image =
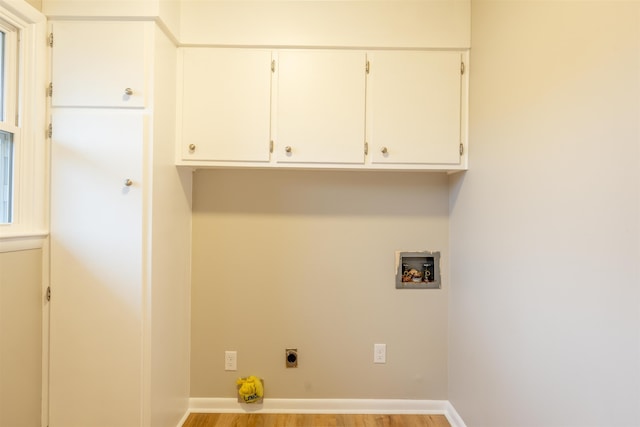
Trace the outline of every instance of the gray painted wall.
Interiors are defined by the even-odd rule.
[[[264,378],[267,398],[372,398],[447,399],[448,185],[445,174],[314,171],[197,171],[194,179],[191,397],[235,397],[235,381],[239,376],[254,375]],[[395,250],[441,250],[443,285],[441,290],[395,290]],[[238,372],[224,372],[224,350],[238,351]],[[387,343],[387,364],[373,364],[373,343]],[[299,349],[299,368],[285,369],[285,348]]]
[[[640,5],[636,2],[537,2],[473,1],[472,8],[470,171],[451,180],[450,399],[469,427],[574,427],[593,426],[627,427],[640,425],[640,252],[639,165],[640,67]]]
[[[0,426],[23,427],[40,426],[42,398],[42,280],[42,249],[0,253]]]

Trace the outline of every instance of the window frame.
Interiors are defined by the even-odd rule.
[[[4,70],[0,70],[0,83],[3,87],[0,90],[0,104],[0,130],[12,135],[12,159],[16,158],[16,149],[20,144],[20,132],[18,108],[18,104],[20,89],[19,72],[20,62],[19,34],[20,30],[0,17],[0,30],[4,35],[4,44],[0,48],[0,55],[3,55],[2,64]],[[10,181],[12,182],[11,200],[12,199],[10,216],[13,222],[16,217],[14,208],[19,197],[13,184],[15,181],[14,167],[10,167],[13,177]],[[14,63],[17,66],[9,66]],[[2,226],[6,223],[0,223]]]
[[[6,120],[0,129],[14,133],[13,154],[13,203],[12,222],[8,224],[0,224],[0,252],[40,248],[48,234],[47,206],[48,202],[47,184],[48,162],[48,151],[45,144],[46,100],[46,79],[48,67],[46,45],[46,17],[23,0],[0,0],[0,21],[15,29],[15,36],[19,38],[17,54],[18,64],[12,72],[16,73],[15,77],[9,75],[14,81],[17,77],[17,85],[6,85],[7,90],[13,90],[15,94],[8,94],[7,100],[15,96],[16,102],[11,105],[5,104]]]

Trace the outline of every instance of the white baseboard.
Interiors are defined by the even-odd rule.
[[[453,405],[448,401],[446,401],[447,408],[445,414],[447,419],[451,425],[451,427],[466,427],[466,425],[461,417],[455,409]]]
[[[179,422],[177,426],[178,427],[182,427],[186,421],[188,417],[191,412],[197,412],[195,411],[188,410]]]
[[[438,414],[445,415],[452,427],[466,427],[462,419],[448,400],[415,400],[393,399],[266,399],[260,404],[241,404],[234,398],[189,398],[189,410],[179,426],[184,422],[189,413],[314,413],[371,414]]]

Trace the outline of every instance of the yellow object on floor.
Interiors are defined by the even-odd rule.
[[[261,400],[264,394],[264,389],[263,384],[261,379],[254,376],[250,376],[245,378],[240,378],[237,380],[238,390],[239,395],[245,403],[256,403]]]

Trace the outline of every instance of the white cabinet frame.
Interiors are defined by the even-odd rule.
[[[335,169],[364,170],[422,170],[455,172],[468,169],[468,104],[469,52],[465,49],[439,50],[418,50],[386,49],[376,50],[338,49],[273,49],[271,53],[273,59],[271,87],[271,126],[268,134],[261,138],[271,140],[268,160],[262,151],[260,160],[237,157],[225,159],[203,153],[196,155],[188,147],[196,142],[189,139],[189,130],[184,128],[188,121],[182,112],[204,109],[208,100],[195,102],[185,95],[183,85],[197,85],[198,83],[184,81],[189,75],[181,75],[184,65],[179,59],[177,88],[178,100],[178,134],[176,144],[176,165],[194,168],[245,167],[262,168]],[[378,58],[386,58],[387,63],[394,60],[407,62],[410,67],[416,66],[420,69],[403,76],[399,74],[397,83],[393,83],[389,69],[386,76],[378,77],[386,88],[388,100],[375,106],[384,91],[376,87],[375,71],[369,76],[369,67],[376,67]],[[352,73],[342,88],[334,66],[344,58],[357,58],[363,56],[362,77]],[[392,115],[398,112],[384,102],[398,103],[403,97],[408,100],[409,109],[403,112],[401,107],[396,117],[403,119],[413,114],[414,120],[382,121],[377,113]],[[441,102],[447,112],[422,123],[414,118],[438,112],[439,102],[420,102],[419,95],[439,98],[452,97]],[[393,140],[396,133],[402,144],[388,148],[384,138]],[[241,51],[255,48],[212,48],[200,47],[200,49],[223,49]],[[310,75],[318,69],[327,73],[327,78]],[[353,94],[358,92],[363,83],[362,99],[355,99]],[[440,83],[432,83],[428,74],[432,68],[436,70],[432,77]],[[405,95],[394,97],[394,84]],[[419,96],[411,98],[413,86]],[[350,94],[341,102],[340,93]],[[296,60],[307,57],[305,61],[295,64]],[[282,74],[280,56],[284,61]],[[310,105],[310,99],[315,99],[317,103]],[[334,81],[337,87],[331,87],[330,81]],[[380,152],[387,146],[387,154]],[[245,118],[249,127],[251,118]],[[330,124],[322,128],[323,121]],[[309,88],[316,83],[318,88]],[[349,118],[340,124],[343,117]],[[443,79],[443,68],[447,74]]]

